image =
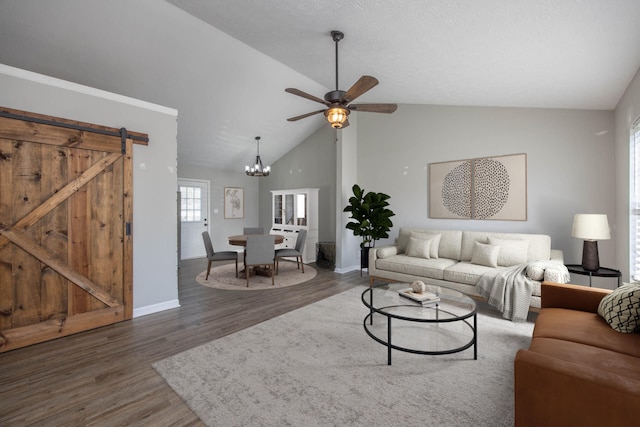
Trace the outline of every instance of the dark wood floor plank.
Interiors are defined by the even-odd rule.
[[[206,268],[206,259],[183,261],[179,273],[179,292],[180,308],[140,317],[121,323],[0,354],[0,426],[50,425],[129,426],[202,426],[201,422],[155,371],[150,364],[162,359],[360,285],[368,285],[368,279],[357,272],[342,275],[318,268],[318,275],[311,281],[293,287],[261,291],[228,291],[208,288],[195,283],[195,276]]]

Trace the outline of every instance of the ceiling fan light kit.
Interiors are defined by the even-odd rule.
[[[332,127],[336,129],[342,129],[349,125],[348,117],[351,111],[372,112],[390,114],[397,110],[397,104],[349,104],[354,100],[376,86],[379,82],[375,77],[363,75],[348,91],[340,90],[338,82],[338,42],[344,38],[344,34],[339,31],[331,31],[332,38],[335,43],[336,67],[336,89],[325,94],[323,99],[314,96],[295,88],[289,88],[285,89],[286,92],[323,104],[328,108],[315,111],[287,119],[289,121],[296,121],[316,114],[323,113]]]
[[[348,116],[350,112],[348,109],[342,107],[336,106],[337,107],[332,107],[328,109],[324,113],[328,121],[334,129],[340,129],[344,127],[345,123],[347,123]]]
[[[270,166],[264,166],[259,153],[259,142],[261,138],[260,136],[256,136],[255,139],[257,143],[257,154],[255,162],[253,166],[245,166],[245,173],[249,176],[256,176],[260,177],[269,175],[271,170]]]

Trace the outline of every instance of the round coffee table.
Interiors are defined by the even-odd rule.
[[[408,283],[381,284],[367,289],[362,294],[362,302],[370,310],[363,323],[365,331],[371,338],[387,347],[388,357],[388,365],[391,365],[391,349],[417,354],[434,355],[450,354],[463,351],[473,346],[474,350],[474,360],[477,360],[477,314],[476,303],[472,298],[457,291],[442,287],[427,285],[427,291],[434,293],[440,298],[438,302],[426,304],[415,302],[400,295],[400,291],[411,287]],[[399,337],[396,344],[392,344],[392,331]],[[374,317],[376,313],[383,317],[377,316],[378,320],[374,324]]]

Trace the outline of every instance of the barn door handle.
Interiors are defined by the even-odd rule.
[[[131,224],[130,222],[126,222],[125,225],[125,234],[128,236],[132,235],[131,234]]]

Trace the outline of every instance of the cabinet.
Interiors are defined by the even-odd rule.
[[[272,222],[271,233],[283,235],[284,239],[283,243],[276,246],[276,249],[285,248],[294,248],[299,230],[303,229],[307,230],[307,234],[306,243],[303,252],[303,262],[308,264],[316,261],[315,258],[315,247],[318,240],[318,197],[319,189],[315,188],[304,188],[302,189],[278,190],[272,190]]]

